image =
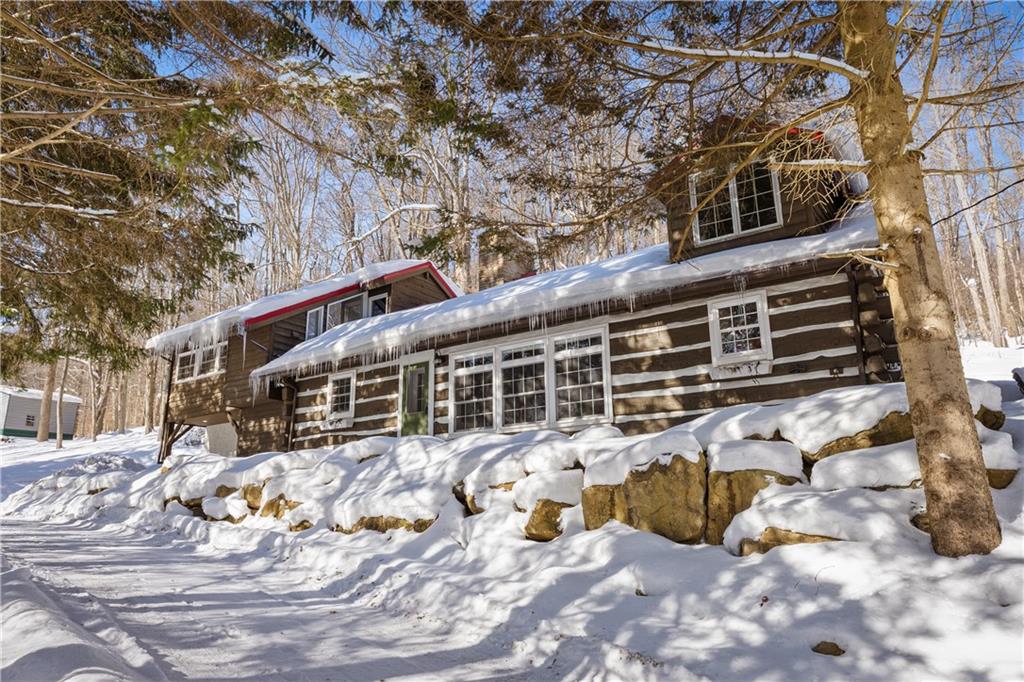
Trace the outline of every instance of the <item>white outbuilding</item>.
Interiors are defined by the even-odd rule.
[[[42,390],[8,386],[0,386],[0,436],[36,437],[43,398]],[[75,430],[78,411],[82,401],[79,397],[65,393],[63,397],[63,408],[60,420],[64,438],[72,438]],[[55,438],[57,431],[57,395],[55,391],[53,397],[49,429],[49,438]]]

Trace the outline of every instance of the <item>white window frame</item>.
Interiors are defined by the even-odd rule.
[[[494,399],[497,391],[495,368],[497,364],[496,350],[492,347],[478,350],[454,353],[449,356],[448,383],[448,390],[449,394],[448,405],[449,433],[491,432],[497,428],[499,418],[495,411],[495,403]],[[458,430],[455,426],[456,417],[455,410],[456,405],[455,392],[456,385],[455,377],[476,374],[483,374],[489,371],[491,375],[492,387],[491,405],[492,409],[492,426]],[[490,367],[482,369],[477,367],[457,368],[458,361],[466,358],[488,356],[492,357]]]
[[[332,423],[347,421],[351,421],[354,417],[356,398],[356,370],[346,370],[348,371],[339,372],[328,375],[327,380],[327,402],[325,406],[326,421]],[[349,405],[347,410],[340,412],[333,412],[334,385],[334,381],[340,379],[349,378],[351,387]]]
[[[175,359],[174,374],[174,384],[180,384],[217,375],[226,371],[228,341],[224,340],[214,344],[178,353]],[[213,347],[217,352],[213,370],[205,373],[200,373],[202,354]],[[191,355],[194,359],[191,375],[180,378],[178,369],[182,358]]]
[[[740,230],[740,221],[738,195],[736,187],[736,176],[729,179],[728,187],[733,233],[705,239],[701,237],[699,219],[699,215],[696,211],[698,203],[696,191],[696,184],[699,176],[713,173],[713,171],[689,175],[690,210],[694,212],[693,225],[693,234],[694,244],[698,246],[721,242],[747,235],[754,234],[778,228],[783,225],[779,176],[777,170],[769,169],[772,185],[772,192],[777,220],[773,223],[748,230]],[[755,163],[764,163],[759,160]]]
[[[538,346],[542,351],[540,358],[544,379],[545,417],[541,420],[508,425],[507,430],[515,431],[526,430],[550,424],[552,420],[551,399],[551,391],[552,371],[548,361],[550,353],[550,341],[545,337],[523,339],[515,343],[507,343],[496,347],[495,358],[495,414],[496,422],[502,429],[506,429],[504,422],[503,401],[503,382],[502,369],[525,365],[531,365],[538,364],[536,356],[504,362],[502,356],[504,352],[514,351]]]
[[[466,346],[449,355],[448,380],[448,435],[458,435],[480,431],[506,433],[516,432],[540,427],[559,428],[572,428],[612,422],[614,418],[608,325],[593,326],[592,321],[586,326],[570,326],[559,331],[543,335],[526,334],[500,344],[482,342]],[[557,419],[557,392],[555,384],[555,356],[554,345],[556,341],[597,335],[601,337],[604,407],[603,414],[588,417]],[[502,368],[509,365],[502,362],[502,352],[525,347],[539,342],[543,344],[545,377],[545,421],[511,425],[504,425],[503,404]],[[455,407],[454,380],[457,371],[455,367],[457,359],[486,354],[492,353],[492,390],[493,427],[468,430],[455,430]],[[514,361],[514,363],[530,364],[528,360]]]
[[[716,367],[727,366],[773,359],[770,324],[766,290],[760,289],[716,297],[707,302],[707,307],[711,347],[712,365]],[[729,354],[722,353],[722,337],[719,319],[719,309],[728,306],[747,304],[751,302],[757,302],[758,324],[761,335],[761,349]]]
[[[385,299],[385,312],[381,314],[389,314],[388,304],[389,294],[385,292],[372,296],[368,296],[365,311],[365,317],[369,317],[372,316],[372,305],[374,301],[381,299]]]
[[[306,311],[306,320],[304,332],[304,340],[315,338],[323,333],[324,329],[326,314],[326,306],[319,306]],[[310,323],[310,316],[317,313],[319,316],[316,333],[311,336],[309,335]]]

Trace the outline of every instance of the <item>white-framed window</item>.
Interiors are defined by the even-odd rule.
[[[306,312],[305,339],[307,340],[313,338],[323,333],[324,312],[324,307],[317,307]]]
[[[25,426],[32,427],[36,427],[36,416],[31,414],[25,415]]]
[[[707,303],[713,364],[717,366],[772,359],[771,337],[768,317],[767,296],[764,289],[715,298]]]
[[[328,379],[328,420],[334,420],[345,419],[353,417],[354,413],[356,380],[354,370],[330,375]]]
[[[516,347],[500,350],[501,394],[501,418],[503,426],[511,426],[540,423],[547,421],[546,411],[547,401],[545,358],[545,344],[543,340]]]
[[[480,353],[453,356],[451,363],[451,398],[453,427],[454,431],[465,431],[494,428],[494,350],[488,350]]]
[[[196,351],[180,352],[177,357],[177,364],[175,372],[175,378],[176,382],[182,382],[193,378],[195,374],[196,364]]]
[[[741,170],[729,181],[728,186],[717,193],[698,211],[694,225],[694,240],[697,245],[723,240],[753,232],[775,228],[781,225],[781,203],[778,174],[768,168],[764,162],[755,161]],[[722,180],[722,175],[711,172],[691,176],[689,185],[691,209],[695,209]]]
[[[597,422],[611,418],[611,394],[609,385],[607,327],[560,333],[494,347],[475,348],[452,354],[449,360],[449,432],[455,433],[482,429],[515,430],[534,425],[563,426]]]
[[[604,360],[606,352],[602,334],[594,333],[553,339],[553,362],[554,366],[556,419],[560,421],[581,419],[605,415],[605,401]]]
[[[368,316],[372,317],[382,315],[388,313],[388,294],[386,293],[375,295],[369,298],[368,305]]]
[[[330,303],[326,307],[326,320],[323,329],[325,331],[344,323],[359,319],[365,316],[366,300],[365,292]]]
[[[228,341],[222,341],[215,344],[179,353],[177,357],[175,372],[175,382],[179,383],[216,374],[226,370]]]

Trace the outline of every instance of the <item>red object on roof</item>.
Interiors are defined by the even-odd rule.
[[[244,321],[247,328],[329,300],[360,289],[366,282],[359,283],[346,286],[330,292],[249,318]],[[457,297],[457,293],[452,289],[431,262],[425,262],[387,274],[378,279],[386,283],[422,272],[428,272],[437,284],[452,298]]]

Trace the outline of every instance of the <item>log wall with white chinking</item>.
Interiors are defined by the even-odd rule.
[[[706,297],[613,317],[608,325],[615,423],[626,433],[648,432],[687,421],[710,411],[735,404],[757,403],[805,395],[831,388],[862,383],[862,356],[857,341],[859,331],[852,315],[850,287],[846,273],[833,270],[824,274],[783,279],[760,288],[766,289],[773,356],[770,373],[717,380],[712,375],[711,335]]]
[[[326,423],[328,404],[327,373],[304,377],[297,382],[297,391],[293,443],[293,449],[299,449],[341,444],[352,440],[375,435],[397,435],[398,420],[397,415],[399,379],[397,362],[357,369],[356,378],[354,414],[349,425],[335,425]]]

